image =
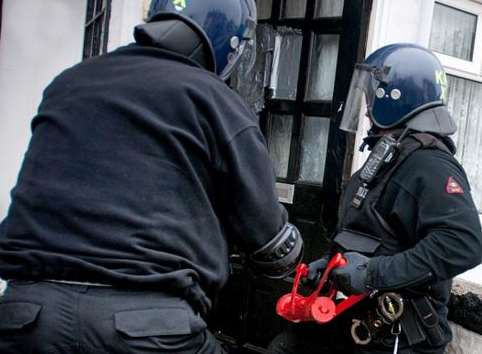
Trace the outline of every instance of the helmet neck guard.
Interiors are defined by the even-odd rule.
[[[134,37],[137,43],[141,45],[150,46],[168,50],[187,57],[196,62],[204,68],[215,73],[216,69],[214,54],[212,47],[203,30],[193,21],[181,14],[169,12],[161,12],[150,18],[148,23],[136,26],[134,32]]]
[[[457,129],[456,125],[446,106],[437,106],[421,111],[408,120],[405,126],[414,131],[425,133],[432,133],[441,136],[448,136],[454,134]]]

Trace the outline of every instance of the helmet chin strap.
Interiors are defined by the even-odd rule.
[[[399,143],[411,130],[411,128],[404,126],[395,128],[387,129],[383,129],[379,128],[372,124],[372,128],[368,131],[368,135],[363,140],[363,142],[359,149],[360,152],[363,152],[368,146],[368,150],[371,150],[382,137],[386,135],[392,135]]]

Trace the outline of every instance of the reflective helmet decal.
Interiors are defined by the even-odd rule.
[[[187,0],[173,0],[173,4],[175,7],[177,11],[183,11],[187,6]]]
[[[436,83],[440,86],[441,92],[441,94],[440,99],[445,103],[447,102],[448,96],[448,82],[446,74],[444,70],[437,70],[435,71]]]

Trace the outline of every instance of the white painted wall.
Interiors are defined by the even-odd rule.
[[[116,48],[134,41],[133,34],[133,30],[135,26],[143,22],[146,0],[112,0],[111,18],[109,28],[108,51],[114,50]]]
[[[3,0],[2,31],[0,42],[0,221],[4,217],[10,202],[9,193],[15,183],[20,165],[30,137],[30,122],[36,111],[44,88],[59,72],[81,60],[86,9],[86,0]]]
[[[379,48],[390,44],[404,42],[416,43],[423,46],[428,47],[430,38],[433,8],[435,0],[374,0],[367,47],[367,56]],[[353,172],[362,166],[369,153],[360,153],[358,149],[364,136],[369,129],[369,123],[368,118],[360,121],[359,128],[357,133],[353,163]],[[478,267],[459,276],[463,279],[477,283],[482,285],[482,266]],[[480,0],[474,0],[480,3]]]
[[[10,202],[10,191],[15,184],[20,166],[30,138],[30,122],[36,111],[44,89],[57,74],[81,60],[82,55],[85,19],[86,13],[86,0],[3,0],[2,33],[0,43],[0,221],[5,216]],[[109,51],[133,41],[133,26],[143,22],[146,0],[113,0],[112,5],[108,47]]]

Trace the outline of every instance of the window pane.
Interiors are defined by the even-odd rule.
[[[482,84],[480,83],[452,76],[448,76],[449,82],[449,94],[448,106],[458,126],[458,130],[454,137],[457,148],[457,157],[465,169],[472,187],[472,194],[475,203],[480,213],[482,213],[482,178],[480,178],[482,172]]]
[[[306,100],[327,100],[331,101],[333,97],[337,65],[339,44],[339,35],[316,35],[314,38],[307,91]]]
[[[288,115],[272,115],[271,119],[271,123],[268,140],[269,152],[274,165],[277,177],[286,178],[288,173],[288,167],[291,142],[291,137],[293,121],[293,117]]]
[[[273,65],[270,87],[273,91],[273,98],[296,100],[298,79],[302,42],[302,38],[301,31],[287,28],[280,28],[275,39],[275,43]]]
[[[317,0],[316,13],[315,17],[342,17],[343,14],[344,0]]]
[[[87,3],[87,9],[86,22],[89,22],[93,17],[94,16],[95,0],[88,0]]]
[[[262,111],[265,105],[265,88],[269,86],[271,64],[272,62],[274,44],[276,33],[273,27],[267,24],[259,24],[256,29],[256,58],[253,64],[252,57],[249,52],[242,56],[239,61],[239,64],[232,74],[230,84],[243,98],[254,111],[258,113]],[[252,46],[247,46],[246,51],[252,50]]]
[[[438,52],[465,60],[471,61],[473,57],[474,44],[477,24],[477,16],[439,3],[435,3],[430,44],[430,48]]]
[[[93,23],[94,28],[93,40],[92,51],[92,55],[95,56],[100,54],[101,52],[102,38],[102,24],[101,20],[98,20]]]
[[[93,32],[94,27],[95,26],[91,25],[85,29],[84,40],[84,44],[83,57],[84,59],[88,58],[92,56]]]
[[[257,11],[258,19],[267,19],[271,18],[272,2],[272,0],[258,0],[256,1],[257,5]]]
[[[282,18],[301,18],[305,17],[306,9],[306,0],[285,0],[284,3],[282,13]]]
[[[111,4],[111,0],[88,0],[86,25],[84,39],[83,59],[102,54],[106,51],[108,40],[108,19],[110,15]],[[93,18],[89,18],[90,15]]]
[[[303,134],[301,170],[300,175],[300,181],[318,183],[322,184],[325,168],[326,158],[328,143],[328,137],[330,124],[330,120],[326,118],[312,117],[306,117]]]
[[[103,9],[105,5],[105,0],[97,0],[96,5],[96,13],[100,13]]]

